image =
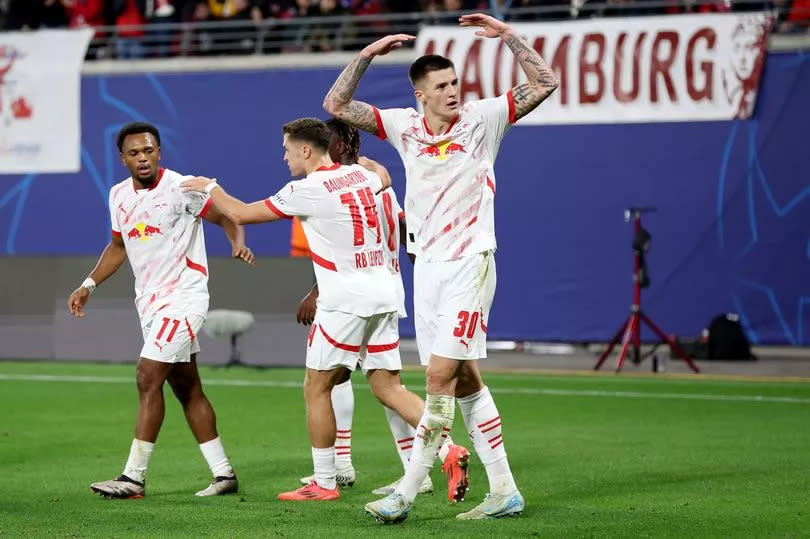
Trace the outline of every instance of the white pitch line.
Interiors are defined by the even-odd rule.
[[[735,395],[684,393],[666,393],[623,391],[523,388],[519,387],[507,388],[491,387],[491,392],[498,394],[517,394],[555,396],[628,398],[740,402],[754,402],[800,404],[810,404],[810,398],[760,395]],[[118,377],[64,375],[11,374],[0,374],[0,381],[64,382],[95,383],[134,383],[134,378]],[[205,379],[204,386],[231,386],[281,388],[302,388],[302,382],[263,380],[231,379]],[[355,386],[368,389],[366,384]]]

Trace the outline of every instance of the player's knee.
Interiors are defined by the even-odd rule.
[[[136,371],[136,383],[139,393],[149,393],[159,391],[163,382],[162,376],[158,373],[141,365],[139,365]]]
[[[191,402],[195,395],[201,395],[202,393],[200,386],[192,381],[184,380],[175,380],[171,380],[171,386],[174,393],[179,402],[184,406],[190,402]]]
[[[426,389],[429,394],[446,394],[447,389],[452,383],[452,378],[445,372],[438,370],[431,370],[430,366],[426,372]]]
[[[396,380],[380,377],[369,378],[370,386],[373,394],[378,401],[385,405],[390,407],[390,403],[393,401],[396,394],[404,389],[402,385]]]
[[[477,392],[483,389],[484,385],[479,373],[466,370],[461,370],[457,378],[455,392],[456,396],[459,397],[467,396]]]
[[[306,400],[309,401],[313,399],[326,396],[330,397],[332,388],[328,386],[322,378],[317,376],[311,376],[308,372],[304,382],[304,395]]]

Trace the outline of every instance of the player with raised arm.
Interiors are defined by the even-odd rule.
[[[113,238],[103,252],[95,268],[68,300],[68,308],[77,319],[85,316],[83,309],[94,289],[114,273],[128,257],[135,277],[136,305],[140,319],[144,343],[137,366],[136,380],[140,398],[134,438],[123,473],[115,479],[92,484],[91,489],[100,495],[111,498],[142,498],[145,494],[145,475],[164,416],[163,383],[167,381],[183,407],[187,421],[212,472],[213,481],[206,489],[196,492],[196,496],[210,496],[237,492],[238,482],[217,432],[215,412],[202,389],[195,357],[200,350],[197,336],[207,314],[209,304],[207,259],[201,218],[222,226],[232,245],[232,255],[252,265],[254,254],[245,246],[243,229],[211,206],[211,198],[194,193],[183,193],[179,186],[185,177],[160,165],[160,137],[158,129],[149,124],[137,122],[126,125],[118,132],[117,143],[122,163],[129,169],[131,176],[111,189],[109,203]]]
[[[301,118],[283,126],[284,157],[293,176],[306,176],[290,182],[274,195],[262,201],[246,204],[230,196],[212,180],[200,177],[184,182],[182,188],[211,194],[215,206],[239,224],[274,221],[299,216],[309,244],[319,292],[318,307],[308,339],[304,392],[307,409],[307,424],[312,446],[314,478],[310,485],[278,495],[280,500],[335,500],[341,497],[337,488],[335,463],[336,423],[331,397],[332,390],[346,369],[353,370],[360,362],[376,399],[405,417],[419,406],[419,399],[403,387],[396,375],[401,368],[398,332],[398,296],[395,279],[388,268],[382,248],[382,233],[374,195],[390,185],[374,173],[358,165],[342,165],[331,160],[328,152],[331,136],[328,126],[317,118]]]
[[[398,314],[401,318],[407,316],[404,288],[400,272],[399,248],[404,230],[404,215],[393,189],[389,187],[375,196],[383,239],[382,244],[388,267],[396,281],[399,300]],[[336,418],[337,430],[336,457],[337,481],[340,486],[352,486],[356,476],[351,459],[351,438],[354,400],[350,376],[348,370],[332,391],[331,397]],[[357,129],[339,120],[332,118],[326,122],[332,135],[329,151],[332,160],[348,166],[358,163],[382,177],[390,184],[390,176],[385,167],[374,161],[359,155],[360,145],[360,136]],[[463,499],[468,485],[467,466],[469,454],[466,448],[454,444],[448,435],[447,443],[442,445],[438,455],[448,480],[448,497],[451,502]],[[389,407],[384,406],[387,420],[393,436],[397,452],[405,469],[410,458],[417,423],[423,412],[424,402],[419,398],[420,407],[412,409],[408,421]],[[317,311],[316,306],[318,288],[316,284],[300,304],[297,316],[298,323],[311,324]],[[388,495],[399,485],[399,479],[392,483],[373,490],[374,494]],[[432,492],[433,486],[430,477],[426,476],[417,492],[422,493]],[[302,484],[310,484],[313,476],[301,478]],[[398,372],[395,377],[401,383]]]
[[[477,36],[500,39],[513,51],[528,80],[499,97],[459,103],[459,80],[451,60],[437,55],[420,56],[411,66],[408,74],[424,113],[412,109],[380,109],[352,99],[360,79],[373,58],[399,47],[414,36],[403,34],[389,35],[364,48],[338,78],[324,99],[324,109],[334,116],[389,141],[399,154],[406,168],[406,194],[405,207],[408,235],[408,251],[416,256],[414,275],[415,326],[421,362],[426,365],[426,410],[420,421],[407,473],[393,494],[365,506],[368,513],[385,523],[405,520],[419,487],[443,441],[441,433],[453,423],[456,397],[477,454],[486,468],[490,491],[482,503],[457,517],[461,519],[485,519],[520,514],[525,504],[510,470],[503,441],[500,414],[474,360],[486,357],[486,329],[496,281],[493,253],[496,247],[493,210],[496,187],[494,163],[502,137],[513,123],[534,109],[559,86],[556,76],[539,55],[507,24],[485,14],[460,16],[460,25],[478,27]]]

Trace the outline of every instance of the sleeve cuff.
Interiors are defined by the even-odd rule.
[[[201,210],[198,216],[200,218],[204,218],[213,204],[213,200],[210,196],[208,199]]]
[[[508,107],[508,122],[513,125],[516,121],[515,112],[515,106],[513,93],[511,89],[507,92],[506,96]]]
[[[264,201],[267,207],[274,213],[281,218],[292,219],[292,217],[286,214],[275,206],[269,198]]]
[[[122,233],[121,232],[114,229],[112,229],[112,236],[117,237],[122,237]]]
[[[387,135],[383,124],[380,112],[378,108],[374,106],[372,107],[377,125],[378,130],[377,135],[383,141],[387,139]]]

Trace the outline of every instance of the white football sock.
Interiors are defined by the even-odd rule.
[[[424,413],[417,428],[410,459],[405,474],[395,492],[399,493],[412,503],[420,487],[427,476],[437,456],[437,452],[448,436],[453,422],[455,409],[455,401],[452,396],[427,394]]]
[[[154,443],[133,439],[129,456],[122,474],[138,482],[143,483],[145,478],[145,474],[154,448]]]
[[[353,469],[351,455],[352,422],[354,407],[354,397],[351,379],[343,383],[334,386],[331,393],[331,399],[336,421],[335,466],[337,471],[344,472]]]
[[[415,429],[404,420],[399,414],[389,407],[384,406],[386,417],[395,442],[396,448],[404,469],[407,470],[407,466],[410,458],[412,448],[414,441]]]
[[[337,488],[336,479],[335,456],[335,446],[327,448],[312,448],[312,455],[314,470],[314,476],[317,484],[326,489],[332,490]]]
[[[480,391],[472,395],[458,399],[464,421],[477,454],[486,470],[490,486],[490,493],[509,494],[514,492],[517,488],[509,466],[502,436],[501,419],[492,397],[486,386]]]
[[[219,436],[209,441],[198,445],[214,477],[230,477],[234,476],[233,470],[225,453],[223,445]]]

